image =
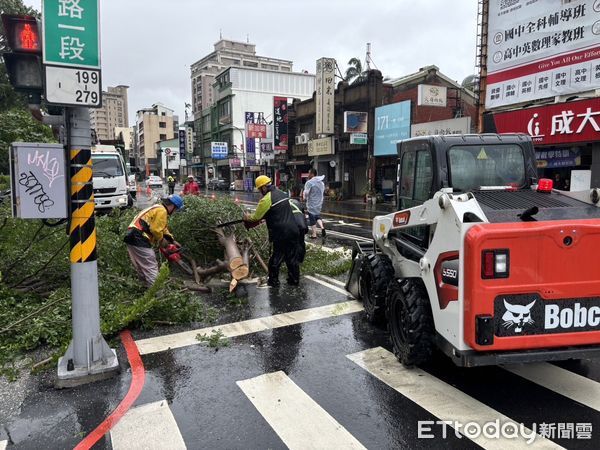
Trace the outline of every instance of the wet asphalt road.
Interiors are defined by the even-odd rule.
[[[250,287],[248,304],[237,308],[230,320],[260,318],[333,304],[340,307],[327,317],[230,338],[230,345],[216,350],[200,343],[142,355],[146,380],[135,407],[161,402],[168,406],[174,425],[153,441],[154,448],[174,448],[167,437],[180,433],[186,448],[287,448],[276,430],[282,425],[266,420],[236,382],[281,371],[321,408],[366,448],[473,448],[479,446],[467,438],[458,439],[451,432],[446,439],[441,439],[441,429],[436,431],[437,439],[418,439],[418,420],[435,421],[439,418],[410,397],[410,392],[401,394],[349,359],[348,355],[379,347],[390,349],[385,331],[367,323],[362,312],[346,313],[342,305],[350,299],[334,288],[339,284],[324,285],[305,277],[298,288],[283,286],[277,290]],[[8,449],[72,448],[114,409],[127,391],[132,378],[125,354],[118,348],[123,373],[113,379],[69,390],[59,391],[52,389],[49,378],[32,384],[20,414],[7,420],[0,428],[0,440],[9,439]],[[455,388],[477,402],[528,426],[534,423],[590,423],[594,440],[553,439],[564,448],[597,449],[600,417],[597,407],[586,406],[498,367],[459,369],[439,354],[434,364],[425,367],[422,377],[440,380]],[[565,391],[578,374],[593,385],[589,395],[597,399],[600,380],[600,361],[560,363],[568,370]],[[443,391],[435,399],[435,404],[456,411],[456,416],[479,421],[478,411],[446,397]],[[134,337],[142,348],[143,338],[174,332],[169,328],[152,333],[135,332]],[[132,448],[112,445],[117,437],[109,435],[94,448]],[[388,371],[403,376],[406,369],[394,364]],[[292,424],[306,434],[311,432],[301,422]],[[496,442],[488,448],[498,448],[507,444]],[[305,449],[316,442],[306,442]]]
[[[258,318],[259,331],[238,323],[228,345],[217,350],[195,340],[179,348],[172,336],[165,349],[142,354],[146,382],[131,411],[94,448],[134,448],[151,438],[151,448],[214,448],[218,449],[307,448],[350,448],[351,441],[370,449],[424,448],[511,448],[512,440],[480,440],[456,437],[451,429],[443,439],[441,426],[431,426],[436,439],[419,439],[419,421],[456,420],[484,422],[484,417],[506,417],[530,427],[548,424],[554,435],[545,448],[569,448],[596,449],[600,440],[600,361],[573,361],[540,366],[538,381],[531,381],[499,366],[459,369],[440,354],[431,365],[409,371],[392,362],[380,372],[365,369],[347,356],[380,348],[391,350],[385,330],[366,323],[363,311],[350,312],[340,283],[321,277],[303,278],[299,288],[283,286],[276,290],[250,287],[247,304],[232,307],[222,320],[223,324]],[[72,448],[110,414],[126,394],[133,378],[123,349],[116,340],[122,372],[116,378],[61,392],[51,388],[52,373],[31,379],[24,404],[19,414],[0,420],[0,450],[6,440],[9,449]],[[280,371],[287,382],[285,390],[273,383],[264,391],[250,395],[241,386]],[[166,328],[148,332],[136,331],[133,336],[142,350],[151,338],[165,339],[184,328]],[[559,425],[568,430],[570,423],[591,431],[590,439],[560,438]],[[337,205],[339,214],[368,219],[372,212],[359,205]],[[294,315],[299,311],[331,306],[328,312],[311,319]],[[344,232],[361,234],[370,227],[368,221],[364,227],[343,227]],[[286,414],[286,396],[293,394],[292,415]],[[337,445],[318,445],[331,432]],[[152,422],[150,407],[157,411],[160,404],[161,420]],[[397,385],[379,379],[396,376]],[[224,300],[211,297],[208,301],[216,305]],[[310,418],[327,417],[311,424]],[[240,198],[250,205],[253,198]],[[271,404],[264,399],[274,394]],[[261,397],[268,406],[260,406]]]

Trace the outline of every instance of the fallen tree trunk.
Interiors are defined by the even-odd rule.
[[[233,279],[238,281],[248,277],[249,273],[249,267],[247,261],[247,253],[245,261],[236,242],[235,234],[225,235],[224,231],[220,229],[216,229],[215,232],[217,235],[219,241],[224,248],[227,261],[227,270],[230,272]],[[235,289],[234,285],[231,290]]]

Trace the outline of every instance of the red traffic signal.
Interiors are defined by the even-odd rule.
[[[31,53],[37,53],[41,54],[41,46],[38,23],[35,17],[29,16],[19,16],[3,14],[2,19],[8,46],[13,52],[18,53],[22,52]]]
[[[2,20],[4,27],[5,35],[10,52],[3,53],[3,57],[7,72],[11,83],[16,90],[30,93],[43,90],[42,64],[41,59],[42,50],[39,32],[38,23],[35,17],[29,16],[19,16],[2,14]]]

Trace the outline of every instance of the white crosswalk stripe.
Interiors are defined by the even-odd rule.
[[[501,424],[512,422],[518,429],[519,425],[508,417],[422,370],[416,368],[406,369],[398,362],[394,355],[381,347],[378,347],[346,356],[351,360],[374,376],[393,388],[401,394],[443,421],[466,423],[476,422],[481,425],[499,420]],[[494,449],[501,450],[531,448],[538,449],[563,448],[539,435],[529,446],[522,436],[515,439],[490,439],[482,433],[478,436],[469,437],[477,444],[486,449]]]
[[[542,386],[568,398],[585,405],[597,411],[600,411],[600,383],[552,364],[546,363],[512,365],[504,366],[503,368],[526,379]]]
[[[342,288],[345,287],[345,283],[339,280],[332,278],[328,276],[319,274],[315,274],[315,278],[316,277],[332,284],[335,285],[342,287]]]
[[[220,331],[224,337],[234,337],[287,326],[358,312],[363,310],[362,304],[356,301],[341,302],[323,306],[301,310],[233,323],[161,336],[135,341],[141,355],[165,351],[171,349],[200,344],[196,336],[205,334],[209,336],[214,332]],[[346,291],[336,286],[329,285],[321,280],[313,279],[317,282],[345,295],[349,295]]]
[[[364,449],[365,447],[340,424],[299,387],[284,373],[284,372],[280,371],[237,382],[237,384],[248,398],[289,449]]]
[[[327,287],[331,289],[344,295],[350,296],[351,298],[351,294],[347,292],[344,288],[332,285],[318,278],[308,275],[305,278]]]
[[[168,449],[172,450],[187,449],[174,417],[165,399],[157,402],[142,405],[129,410],[113,428],[110,433],[113,450],[122,450]]]
[[[5,450],[7,446],[8,442],[9,441],[4,440],[2,441],[0,441],[0,450]]]

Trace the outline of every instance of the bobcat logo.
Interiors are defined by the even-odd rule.
[[[521,333],[526,324],[532,325],[534,321],[531,317],[531,313],[530,311],[536,301],[535,300],[527,305],[513,305],[504,300],[504,304],[506,311],[502,317],[503,322],[502,325],[505,329],[511,329],[513,326],[515,333]]]

